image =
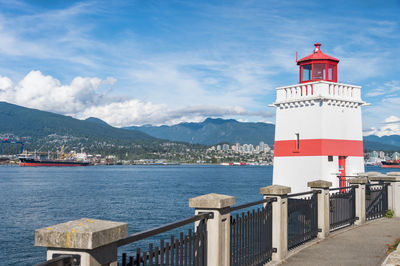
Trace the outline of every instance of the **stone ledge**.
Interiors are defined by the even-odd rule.
[[[271,185],[273,186],[269,186],[260,188],[260,194],[267,195],[285,195],[291,192],[291,188],[286,186],[278,185]]]
[[[39,246],[56,248],[79,249],[91,250],[114,242],[128,236],[128,227],[127,223],[118,222],[84,218],[76,220],[67,222],[35,230],[35,246]]]
[[[351,184],[367,184],[368,182],[368,178],[364,177],[359,177],[361,178],[356,178],[348,179],[348,183]]]
[[[378,176],[382,175],[382,173],[378,172],[367,172],[365,173],[358,173],[357,175],[361,177],[365,177]]]
[[[314,180],[316,181],[311,181],[307,183],[307,186],[311,188],[324,188],[324,189],[328,188],[332,186],[332,182],[323,180]]]
[[[369,177],[368,179],[371,181],[383,181],[392,182],[398,180],[400,180],[400,177],[392,176],[377,176],[373,177]]]
[[[229,207],[235,204],[235,197],[221,194],[211,193],[209,194],[208,194],[189,199],[189,207],[193,208],[210,209],[221,209],[227,207]]]

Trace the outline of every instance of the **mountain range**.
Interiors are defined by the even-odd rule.
[[[263,142],[273,147],[275,126],[272,124],[265,123],[241,122],[231,119],[226,120],[218,118],[216,119],[209,118],[199,123],[182,123],[170,126],[162,125],[164,126],[136,126],[128,127],[125,129],[140,131],[157,138],[162,138],[174,141],[181,141],[196,144],[213,145],[219,143],[237,143],[258,145],[260,141],[265,141]]]
[[[4,137],[10,135],[28,137],[28,141],[36,148],[45,145],[51,145],[54,140],[48,136],[58,135],[58,145],[68,137],[73,139],[74,145],[81,144],[93,149],[102,150],[105,146],[112,147],[116,150],[124,145],[136,145],[134,149],[138,150],[149,149],[155,152],[159,150],[158,145],[170,142],[178,142],[184,145],[200,144],[209,146],[221,143],[237,143],[258,145],[261,140],[273,148],[275,125],[267,123],[240,122],[232,119],[210,118],[198,123],[182,123],[170,126],[152,126],[148,125],[123,128],[115,128],[100,119],[92,117],[85,120],[81,120],[66,116],[24,107],[0,101],[0,136]],[[364,137],[364,149],[369,150],[400,151],[400,135],[378,137],[373,135]],[[139,145],[148,145],[138,149]]]
[[[55,134],[63,136],[68,135],[76,137],[103,139],[109,139],[128,140],[137,142],[150,141],[156,141],[157,139],[140,131],[122,129],[113,127],[104,122],[97,122],[101,119],[94,118],[90,118],[86,120],[80,120],[71,117],[24,107],[4,102],[0,102],[0,133],[10,133],[17,136],[43,137],[51,134]]]
[[[71,117],[19,106],[0,101],[0,138],[18,139],[20,137],[24,137],[25,149],[30,152],[55,152],[64,146],[66,151],[74,150],[79,151],[83,150],[95,154],[109,155],[110,154],[116,155],[120,158],[132,159],[149,158],[156,158],[159,156],[153,153],[162,150],[168,141],[155,138],[139,131],[116,128],[111,126],[97,118],[90,118],[86,120],[80,120]],[[19,147],[16,145],[4,145],[4,149],[5,154],[15,154],[19,152]],[[184,150],[188,148],[188,144],[177,144],[172,146],[168,146],[168,151],[173,150]]]
[[[218,119],[209,118],[199,123],[181,123],[176,125],[168,126],[164,125],[160,126],[149,126],[151,125],[127,127],[126,129],[141,131],[156,138],[164,138],[169,140],[178,141],[208,145],[213,145],[219,143],[237,143],[258,145],[261,140],[273,148],[274,142],[275,125],[266,123],[239,122],[232,119],[226,120],[218,118]],[[396,135],[379,137],[374,135],[364,136],[364,150],[400,151],[400,136]]]

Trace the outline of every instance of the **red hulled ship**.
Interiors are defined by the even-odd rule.
[[[380,162],[382,163],[382,168],[400,168],[400,160],[386,160],[388,161],[384,161]]]
[[[44,160],[35,158],[23,157],[19,157],[20,162],[18,166],[88,166],[89,162],[82,161],[68,160],[54,160],[46,159]]]

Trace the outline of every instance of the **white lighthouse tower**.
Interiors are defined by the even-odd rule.
[[[300,84],[276,88],[277,94],[276,100],[273,104],[276,108],[275,149],[274,154],[273,183],[292,187],[292,191],[296,192],[307,191],[307,181],[320,179],[331,181],[334,187],[345,186],[345,176],[351,176],[364,171],[361,106],[365,105],[361,98],[361,87],[337,82],[337,67],[339,60],[323,53],[320,48],[321,44],[317,42],[312,54],[297,61],[300,72]]]

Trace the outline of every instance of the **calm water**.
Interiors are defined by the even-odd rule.
[[[129,226],[129,233],[133,233],[188,217],[194,215],[194,210],[188,207],[188,198],[212,192],[235,196],[238,203],[243,203],[262,199],[259,193],[259,187],[270,185],[272,181],[272,166],[237,167],[215,166],[103,166],[70,168],[66,167],[48,168],[36,167],[30,168],[1,166],[0,171],[0,219],[1,223],[0,232],[0,265],[31,265],[45,260],[45,248],[34,247],[34,230],[40,228],[84,217],[127,222]],[[135,246],[122,247],[121,251],[127,251],[134,250]]]
[[[45,248],[34,247],[34,230],[40,228],[84,217],[128,222],[130,234],[194,215],[194,210],[188,207],[188,198],[212,192],[235,196],[238,204],[262,199],[258,188],[272,184],[272,166],[237,167],[215,166],[106,166],[67,168],[69,167],[46,168],[30,168],[1,166],[0,171],[0,265],[31,265],[45,260]],[[119,252],[125,251],[133,252],[138,246],[142,247],[149,242],[143,241],[135,245],[131,245],[120,248]],[[377,167],[368,167],[366,171],[383,171]]]

